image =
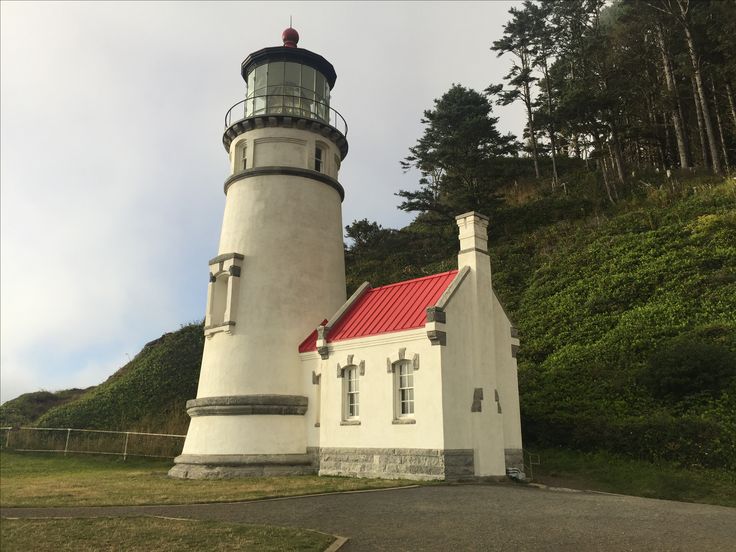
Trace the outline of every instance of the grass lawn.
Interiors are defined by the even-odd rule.
[[[333,542],[334,537],[313,531],[285,528],[192,520],[185,520],[143,517],[135,518],[53,519],[3,520],[0,524],[0,546],[4,552],[32,550],[38,552],[118,550],[148,552],[154,550],[174,550],[180,552],[208,550],[225,551],[248,550],[269,551],[322,551]]]
[[[183,480],[167,478],[167,473],[172,461],[129,458],[126,462],[116,458],[93,456],[65,456],[49,453],[18,453],[5,451],[0,454],[0,507],[90,506],[117,505],[172,504],[238,501],[280,496],[292,496],[317,493],[402,486],[417,483],[412,481],[306,476],[249,478],[224,480]]]
[[[736,507],[736,473],[713,469],[686,469],[667,463],[656,464],[634,460],[604,452],[584,453],[558,449],[541,449],[532,451],[540,455],[541,465],[534,467],[534,482],[554,486],[600,491],[637,496]]]

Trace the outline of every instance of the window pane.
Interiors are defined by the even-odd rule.
[[[301,65],[296,63],[290,62],[285,62],[285,76],[284,81],[286,85],[296,86],[300,86],[301,80]]]
[[[261,114],[265,112],[266,104],[266,96],[257,96],[254,100],[254,109],[253,114],[256,115]]]
[[[254,87],[255,71],[251,71],[248,75],[247,86],[247,97],[251,97],[254,93]]]
[[[268,85],[269,87],[282,85],[284,81],[284,62],[274,62],[269,64],[268,65]]]
[[[313,68],[306,65],[301,65],[301,85],[303,89],[303,94],[310,90],[312,94],[311,97],[315,97],[313,95],[315,88],[315,71]]]
[[[254,90],[255,94],[257,95],[265,93],[266,82],[267,78],[267,66],[266,64],[256,67],[255,71]]]
[[[325,90],[326,82],[325,77],[320,73],[316,71],[316,84],[315,88],[317,96],[318,101],[322,102],[325,101],[324,88]]]

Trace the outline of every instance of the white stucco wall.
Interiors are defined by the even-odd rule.
[[[339,167],[335,160],[335,155],[340,160],[340,150],[334,143],[318,134],[305,130],[294,128],[272,127],[251,130],[237,137],[230,145],[230,173],[234,174],[242,171],[242,156],[241,151],[244,144],[247,149],[247,168],[271,166],[278,166],[314,169],[314,152],[317,144],[324,148],[323,163],[321,172],[337,179]]]
[[[493,301],[490,259],[487,252],[486,223],[474,215],[470,215],[458,221],[460,228],[460,251],[457,268],[470,267],[470,272],[445,307],[447,343],[442,352],[443,403],[445,412],[444,427],[446,448],[459,449],[470,448],[474,449],[474,467],[476,476],[505,475],[503,413],[499,413],[495,393],[498,388],[495,321],[496,317]],[[482,388],[481,412],[471,412],[475,388]]]
[[[306,395],[309,390],[301,376],[297,345],[325,316],[336,311],[345,302],[344,254],[342,236],[341,197],[337,190],[324,182],[304,176],[266,174],[234,180],[228,188],[219,247],[215,256],[236,253],[242,255],[240,276],[230,276],[238,285],[237,300],[230,317],[236,324],[206,337],[198,388],[197,398],[251,395]],[[183,454],[201,455],[236,454],[303,454],[306,448],[307,434],[305,417],[301,415],[205,415],[192,417]],[[337,177],[336,166],[329,161],[338,148],[322,136],[305,130],[270,127],[248,131],[239,138],[248,144],[248,168],[269,166],[308,169],[313,167],[313,149],[316,141],[329,145],[324,172]],[[231,169],[241,172],[235,165],[238,144],[238,140],[231,146]]]
[[[238,305],[235,311],[236,324],[229,333],[217,333],[206,340],[197,397],[255,394],[302,394],[301,381],[296,375],[298,359],[295,347],[322,319],[324,314],[336,311],[345,299],[344,261],[340,196],[337,191],[323,183],[304,177],[269,175],[251,177],[234,182],[229,188],[218,254],[236,252],[243,255]]]
[[[228,415],[226,416],[199,416],[191,419],[182,454],[205,455],[280,454],[303,454],[306,449],[306,435],[304,431],[304,420],[302,416],[262,415]]]
[[[511,323],[504,311],[502,306],[494,293],[494,316],[496,352],[497,379],[501,405],[503,413],[503,424],[505,449],[522,449],[522,443],[517,366],[516,360],[511,353],[512,345],[519,345],[519,339],[511,337]]]
[[[347,448],[423,448],[444,449],[443,412],[441,393],[440,346],[433,346],[427,337],[425,328],[407,331],[331,343],[329,359],[323,361],[315,351],[301,355],[303,373],[312,381],[312,372],[321,373],[321,397],[320,427],[314,429],[317,413],[310,407],[317,402],[313,394],[317,392],[317,386],[312,386],[306,423],[309,431],[308,446]],[[405,348],[405,358],[411,360],[415,354],[419,356],[419,369],[414,372],[414,424],[394,424],[394,374],[387,371],[387,359],[398,360],[400,348]],[[360,377],[360,425],[343,425],[343,379],[337,376],[337,366],[346,367],[348,355],[353,355],[353,365],[365,364],[365,374]]]

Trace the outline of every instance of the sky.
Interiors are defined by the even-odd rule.
[[[511,62],[490,51],[490,44],[500,37],[513,2],[1,2],[0,9],[0,402],[26,392],[91,386],[100,383],[131,359],[147,342],[204,316],[209,259],[216,255],[224,204],[223,183],[228,173],[228,158],[221,141],[226,110],[245,96],[239,65],[250,52],[278,44],[291,16],[302,47],[323,55],[334,65],[338,76],[330,103],[348,122],[349,151],[338,178],[344,187],[343,223],[366,218],[387,227],[403,227],[413,216],[398,210],[397,190],[417,188],[418,174],[402,172],[399,162],[422,134],[421,114],[455,82],[480,91],[501,80]],[[520,134],[524,121],[520,106],[495,108],[501,130]]]

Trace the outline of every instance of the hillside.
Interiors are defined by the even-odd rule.
[[[495,286],[521,333],[519,372],[525,445],[562,446],[580,450],[602,449],[650,460],[668,459],[690,466],[736,467],[736,188],[733,183],[705,182],[693,194],[691,182],[676,192],[652,191],[629,201],[603,209],[588,200],[539,193],[520,202],[510,201],[494,215],[490,238]],[[75,401],[50,409],[39,421],[39,425],[185,432],[187,424],[184,402],[195,396],[203,339],[200,325],[190,325],[152,342],[116,374]],[[450,226],[419,219],[401,231],[372,228],[348,250],[348,280],[351,287],[366,279],[377,285],[450,268],[455,264],[456,235]]]
[[[104,382],[76,400],[51,409],[38,419],[38,426],[148,431],[182,434],[186,432],[188,421],[184,408],[185,401],[195,397],[204,338],[201,324],[190,324],[147,344],[133,359]]]
[[[10,426],[15,427],[33,424],[36,420],[50,409],[77,399],[85,393],[93,389],[94,388],[80,389],[76,388],[54,392],[44,391],[25,393],[0,405],[0,426],[5,427]]]

